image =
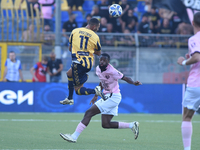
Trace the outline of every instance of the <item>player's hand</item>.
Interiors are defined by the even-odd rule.
[[[3,80],[5,83],[7,81],[5,77]]]
[[[142,85],[142,83],[138,81],[136,81],[135,80],[134,85],[139,86],[137,85]]]
[[[191,58],[190,57],[190,56],[187,52],[185,55],[186,60],[187,59]]]
[[[177,63],[180,65],[182,65],[182,63],[185,59],[185,58],[181,56],[181,57],[178,58]]]
[[[90,100],[90,104],[94,104],[97,100],[98,96],[95,95],[91,101]]]
[[[35,77],[36,78],[34,78],[36,82],[40,81]]]

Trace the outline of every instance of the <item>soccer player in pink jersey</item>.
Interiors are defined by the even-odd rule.
[[[185,56],[187,57],[186,61],[184,57],[179,57],[177,63],[180,65],[191,65],[191,69],[187,81],[187,86],[182,105],[183,105],[184,109],[183,111],[182,124],[181,128],[182,130],[182,138],[183,142],[184,150],[191,150],[191,146],[192,128],[192,123],[191,121],[194,114],[198,109],[200,105],[200,12],[198,12],[194,15],[193,19],[193,23],[192,21],[194,32],[194,36],[190,37],[188,43],[189,49],[189,53]]]
[[[60,133],[60,135],[63,139],[68,141],[69,142],[76,142],[79,136],[83,130],[87,127],[90,122],[91,118],[96,115],[101,113],[102,121],[102,127],[106,129],[112,128],[117,129],[121,129],[130,128],[133,132],[135,134],[135,138],[136,140],[139,134],[139,122],[135,121],[130,123],[121,122],[117,122],[111,121],[113,117],[118,115],[118,106],[121,100],[121,95],[118,82],[118,79],[121,79],[125,81],[130,84],[136,85],[140,85],[142,84],[138,81],[134,81],[129,77],[124,76],[122,73],[117,70],[110,64],[109,65],[110,57],[108,54],[105,53],[100,56],[99,64],[100,65],[96,67],[96,73],[100,80],[100,85],[102,90],[103,88],[103,92],[108,98],[108,99],[104,101],[105,100],[101,99],[97,101],[98,96],[95,95],[91,101],[90,103],[94,104],[86,111],[84,116],[82,120],[78,125],[75,131],[72,135],[68,134],[64,134]]]

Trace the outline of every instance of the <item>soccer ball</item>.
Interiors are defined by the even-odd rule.
[[[122,14],[122,10],[121,6],[117,4],[114,4],[110,6],[109,9],[109,14],[113,17],[118,17]]]

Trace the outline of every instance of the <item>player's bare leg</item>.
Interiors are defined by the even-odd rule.
[[[68,134],[66,134],[60,133],[60,136],[65,140],[69,142],[73,142],[73,143],[77,142],[77,140],[82,131],[83,131],[90,122],[91,118],[97,114],[101,113],[100,112],[100,111],[96,105],[92,105],[92,107],[86,111],[84,116],[82,120],[78,125],[75,131],[72,135]]]
[[[66,75],[67,73],[68,81],[68,87],[69,93],[68,97],[61,101],[60,100],[60,104],[66,105],[65,104],[73,105],[74,103],[73,96],[74,88],[72,74],[72,68],[71,68],[67,71]]]
[[[102,127],[106,129],[115,128],[115,129],[120,128],[118,129],[130,128],[132,130],[135,135],[135,139],[137,139],[139,134],[139,122],[135,121],[130,123],[121,122],[117,122],[111,121],[113,117],[113,115],[106,115],[102,114]]]
[[[181,128],[182,130],[182,137],[184,148],[184,150],[191,150],[191,146],[192,130],[192,123],[191,121],[193,116],[195,112],[194,110],[189,109],[185,107],[184,106],[183,119]]]

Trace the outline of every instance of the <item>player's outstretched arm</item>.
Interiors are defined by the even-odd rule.
[[[177,63],[180,65],[190,65],[196,63],[200,61],[200,54],[199,53],[195,53],[192,55],[193,56],[188,59],[186,61],[184,57],[180,57],[178,58]]]
[[[130,84],[132,84],[138,86],[138,85],[142,85],[142,83],[138,81],[134,81],[129,77],[124,76],[122,79],[123,80]]]

